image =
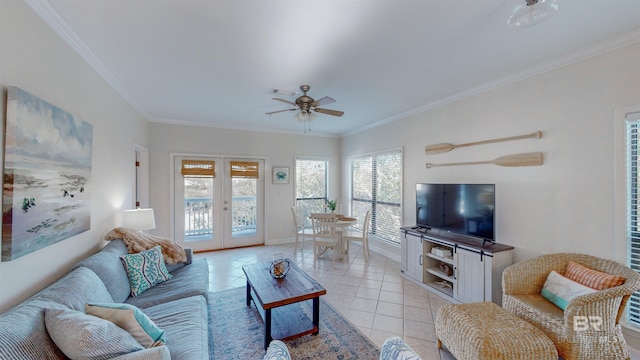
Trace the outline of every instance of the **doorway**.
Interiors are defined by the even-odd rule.
[[[211,157],[174,156],[174,238],[177,243],[197,251],[204,251],[264,244],[264,159]]]

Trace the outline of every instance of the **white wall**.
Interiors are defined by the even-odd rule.
[[[281,134],[200,127],[155,123],[150,123],[150,130],[150,199],[156,218],[157,228],[152,232],[165,237],[174,238],[170,232],[170,208],[171,198],[170,179],[173,175],[170,168],[171,154],[187,154],[235,156],[240,157],[260,157],[265,159],[265,244],[272,244],[293,240],[293,222],[291,208],[295,202],[294,181],[295,156],[313,156],[328,157],[330,166],[329,194],[332,199],[340,196],[339,168],[340,158],[340,140],[336,138],[304,135],[301,127],[300,134]],[[291,179],[289,184],[272,184],[272,166],[289,166]]]
[[[130,208],[132,203],[134,142],[148,148],[148,124],[94,72],[88,64],[74,51],[22,1],[0,1],[0,88],[2,92],[0,110],[4,122],[7,86],[16,86],[58,107],[79,117],[93,125],[93,137],[91,230],[14,260],[0,263],[0,313],[42,288],[68,271],[76,262],[104,245],[102,236],[115,226],[122,209]]]
[[[342,139],[342,159],[353,155],[389,148],[404,146],[404,165],[403,224],[415,224],[415,184],[419,182],[496,183],[496,234],[498,242],[516,246],[515,262],[544,253],[563,252],[581,252],[625,262],[616,247],[624,247],[624,238],[615,242],[614,216],[616,204],[614,198],[616,176],[624,176],[624,172],[616,174],[614,167],[614,149],[625,145],[614,137],[616,109],[640,103],[640,44],[631,46],[421,113],[399,121]],[[463,166],[426,169],[425,163],[489,160],[504,155],[538,151],[544,153],[544,166],[514,168],[486,165]],[[457,149],[445,154],[425,156],[425,145],[440,143],[463,143],[529,133],[538,130],[544,132],[541,140],[524,140]],[[343,179],[343,189],[349,185]]]

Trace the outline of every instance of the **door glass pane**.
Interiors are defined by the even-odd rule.
[[[205,178],[201,177],[184,177],[184,203],[185,215],[184,228],[184,238],[186,242],[213,238],[213,213],[214,209],[213,188],[213,178],[209,177]]]
[[[232,181],[232,202],[231,206],[232,216],[232,237],[256,236],[256,222],[257,208],[256,204],[257,188],[257,179],[253,178],[243,178],[235,177],[231,179]]]

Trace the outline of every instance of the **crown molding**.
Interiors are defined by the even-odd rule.
[[[361,127],[356,130],[342,133],[342,137],[358,134],[386,124],[405,119],[414,115],[449,104],[511,84],[529,78],[595,57],[601,55],[629,46],[640,43],[640,28],[630,32],[586,47],[573,52],[568,53],[560,57],[540,64],[522,71],[513,73],[504,77],[435,101],[421,107],[406,111],[383,120]]]
[[[112,88],[144,118],[148,120],[148,115],[144,108],[123,88],[113,75],[101,61],[93,52],[68,25],[60,16],[47,0],[25,0],[28,6],[38,15],[66,42],[103,78],[108,84]]]
[[[189,126],[221,129],[242,131],[264,133],[269,133],[300,136],[302,135],[307,136],[334,138],[339,138],[341,134],[317,132],[312,131],[305,133],[300,131],[277,129],[262,127],[257,127],[235,126],[224,123],[209,123],[205,124],[197,122],[177,120],[153,117],[149,119],[150,123],[166,124],[171,125]]]

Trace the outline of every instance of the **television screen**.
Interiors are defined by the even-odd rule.
[[[454,233],[478,237],[486,240],[495,241],[494,224],[495,184],[437,184],[417,183],[416,188],[416,226],[423,228],[431,228],[449,231]]]

